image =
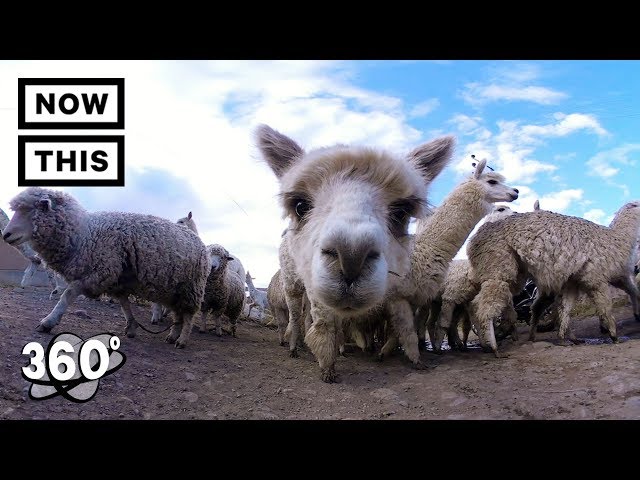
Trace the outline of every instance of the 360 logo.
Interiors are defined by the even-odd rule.
[[[89,401],[97,394],[100,379],[116,371],[124,365],[127,357],[119,350],[120,340],[117,336],[107,333],[100,334],[84,340],[72,333],[62,333],[55,336],[45,350],[38,342],[30,342],[23,347],[22,354],[27,355],[33,354],[29,360],[29,364],[22,368],[22,375],[24,379],[32,382],[29,392],[30,399],[43,400],[60,395],[71,401],[80,403]]]

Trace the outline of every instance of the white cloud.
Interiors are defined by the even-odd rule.
[[[631,152],[640,152],[640,144],[625,144],[621,146],[610,150],[600,152],[589,159],[586,163],[589,168],[589,175],[602,177],[609,180],[620,172],[620,166],[634,166],[640,157],[640,153],[634,154],[635,158],[631,158]]]
[[[582,189],[566,189],[568,190],[563,190],[544,195],[540,197],[540,205],[542,209],[560,213],[562,213],[569,209],[570,205],[574,202],[582,199],[584,192]]]
[[[601,209],[591,209],[583,214],[583,218],[596,223],[603,225],[607,225],[609,223],[605,223],[606,213]]]
[[[423,117],[426,116],[436,109],[440,105],[440,101],[436,98],[432,98],[419,103],[414,106],[410,112],[409,116],[413,118]]]
[[[516,63],[505,67],[501,65],[493,68],[488,68],[489,76],[487,82],[472,82],[465,84],[465,88],[460,93],[462,99],[470,105],[479,106],[492,102],[501,101],[526,101],[546,105],[555,104],[567,98],[568,94],[543,86],[529,84],[541,77],[541,71],[539,65],[531,64]]]
[[[523,125],[518,121],[510,121],[502,120],[497,122],[498,131],[494,134],[483,125],[483,119],[478,116],[472,117],[460,114],[454,115],[449,121],[467,136],[471,136],[473,140],[465,145],[463,156],[456,165],[456,171],[467,174],[470,168],[470,155],[474,154],[478,159],[487,158],[489,165],[504,175],[508,181],[523,184],[530,184],[536,181],[538,174],[551,173],[557,170],[559,166],[535,158],[535,148],[544,143],[544,139],[563,137],[579,132],[592,133],[600,136],[608,134],[601,126],[596,118],[591,115],[558,113],[554,115],[555,122],[541,125]]]
[[[125,127],[127,188],[87,188],[83,200],[90,211],[111,208],[147,213],[152,212],[175,220],[193,209],[204,243],[220,243],[237,255],[256,278],[256,286],[266,287],[278,267],[277,250],[285,224],[277,200],[278,185],[275,176],[258,157],[251,132],[257,124],[264,122],[290,136],[306,148],[338,143],[363,143],[381,146],[397,152],[407,151],[423,140],[421,132],[407,124],[402,99],[356,87],[350,64],[339,62],[293,61],[162,61],[26,61],[22,62],[0,62],[0,139],[0,154],[2,159],[17,159],[17,110],[3,110],[17,107],[17,79],[21,77],[125,77]],[[0,182],[0,207],[7,209],[9,199],[21,190],[17,186],[17,161],[4,161]],[[72,131],[68,134],[88,134],[84,131]],[[185,195],[180,198],[179,189],[184,189]],[[110,130],[94,133],[113,134]]]

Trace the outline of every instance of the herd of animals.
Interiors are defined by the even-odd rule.
[[[269,310],[277,326],[280,345],[288,345],[289,355],[297,358],[299,348],[307,346],[317,360],[323,382],[336,381],[336,359],[350,342],[382,360],[400,347],[415,369],[426,366],[419,356],[428,336],[435,352],[440,354],[445,336],[452,348],[465,349],[472,327],[483,349],[501,358],[497,340],[509,336],[517,342],[517,317],[512,298],[532,279],[539,291],[531,307],[529,340],[535,341],[538,321],[550,307],[557,311],[558,342],[565,344],[578,342],[570,327],[570,312],[580,293],[591,299],[599,316],[601,331],[617,343],[618,339],[609,290],[610,285],[628,293],[636,321],[640,321],[639,292],[640,200],[623,204],[608,227],[579,218],[546,211],[537,204],[532,212],[517,213],[501,203],[518,199],[518,190],[506,184],[503,176],[487,167],[485,159],[475,164],[473,174],[455,187],[438,207],[429,207],[428,187],[450,162],[456,139],[448,135],[423,144],[402,157],[377,148],[341,145],[306,151],[292,139],[264,124],[255,129],[255,140],[262,155],[280,183],[279,203],[289,221],[279,246],[279,269],[273,276],[266,292],[256,289],[239,259],[222,246],[203,244],[191,213],[176,222],[151,215],[116,212],[88,212],[68,193],[36,187],[27,188],[9,201],[14,214],[11,220],[0,210],[2,238],[30,260],[22,286],[38,267],[45,268],[51,281],[67,285],[53,310],[38,324],[37,331],[50,333],[79,294],[95,299],[104,294],[119,302],[126,321],[125,335],[134,338],[138,324],[131,311],[130,295],[153,302],[151,324],[157,324],[172,312],[172,321],[166,341],[181,349],[187,345],[197,311],[202,313],[201,333],[206,331],[206,318],[211,312],[217,335],[222,335],[222,318],[227,317],[235,337],[237,321],[247,301],[245,282],[249,288],[250,309]],[[467,260],[452,260],[480,221],[485,220],[467,244]],[[409,233],[410,219],[417,218],[415,235]]]

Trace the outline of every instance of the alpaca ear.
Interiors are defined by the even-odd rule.
[[[189,220],[192,219],[192,213],[191,211],[188,213],[188,217],[187,217]]]
[[[37,204],[38,209],[39,209],[44,212],[51,210],[51,205],[52,207],[51,200],[48,198],[43,198],[38,201]]]
[[[534,211],[536,211],[540,209],[540,206],[538,198],[534,203]]]
[[[263,156],[277,177],[281,178],[284,174],[298,158],[304,155],[304,150],[294,141],[288,137],[263,124],[256,128],[255,135],[258,146]]]
[[[408,159],[416,164],[420,170],[427,184],[433,181],[441,172],[451,159],[455,144],[455,138],[452,136],[445,136],[424,144],[418,147],[408,154]]]
[[[486,165],[487,161],[488,160],[484,159],[477,163],[474,173],[474,178],[478,179],[482,173]]]

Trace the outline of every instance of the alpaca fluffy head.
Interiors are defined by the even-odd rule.
[[[280,197],[285,217],[289,218],[289,249],[309,296],[332,309],[338,316],[352,316],[368,310],[383,300],[387,291],[390,272],[401,269],[400,263],[408,260],[407,238],[409,218],[423,216],[426,211],[426,187],[442,170],[450,160],[454,145],[453,137],[448,136],[423,144],[402,158],[381,150],[364,147],[338,145],[306,152],[293,140],[263,124],[256,131],[257,142],[262,154],[280,182]]]
[[[484,191],[484,200],[489,203],[504,201],[510,202],[517,199],[519,193],[518,189],[509,186],[505,184],[505,177],[497,172],[491,171],[484,171],[487,161],[484,159],[477,164],[471,180],[481,184]]]
[[[15,212],[9,223],[3,231],[3,239],[12,245],[16,246],[31,240],[46,240],[47,235],[53,235],[59,231],[64,231],[67,225],[79,215],[83,216],[86,212],[76,199],[64,192],[36,187],[30,187],[13,198],[10,202],[11,209]]]
[[[494,222],[499,220],[507,216],[513,215],[515,212],[509,207],[505,205],[495,205],[492,211],[489,215],[485,217],[485,222]]]

